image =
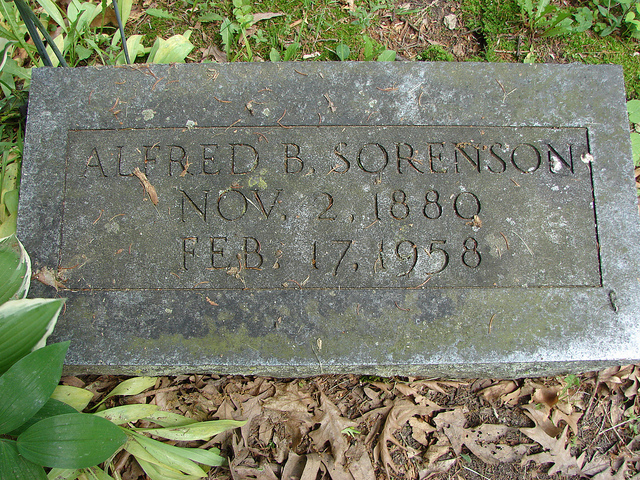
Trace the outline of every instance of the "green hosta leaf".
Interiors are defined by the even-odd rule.
[[[190,52],[195,48],[186,35],[175,35],[166,40],[159,38],[156,39],[149,56],[149,63],[183,63]]]
[[[338,57],[341,61],[344,61],[348,59],[350,52],[350,50],[348,46],[344,44],[338,44],[335,49],[335,52]]]
[[[144,12],[147,14],[154,17],[159,18],[166,19],[177,20],[181,19],[179,17],[168,12],[167,10],[154,8],[149,8]]]
[[[0,378],[0,434],[10,432],[23,424],[39,411],[45,404],[50,397],[59,381],[61,376],[63,362],[70,342],[55,344],[36,350],[18,361],[5,372]]]
[[[38,412],[25,423],[8,434],[12,436],[18,436],[24,431],[32,425],[46,418],[57,415],[72,413],[78,413],[75,409],[67,404],[54,399],[50,398]]]
[[[67,468],[87,468],[98,464],[106,460],[114,454],[126,441],[126,436],[120,428],[107,420],[91,414],[74,413],[51,417],[43,420],[30,427],[18,437],[17,442],[18,450],[22,456],[31,461],[48,467]]]
[[[3,272],[0,278],[0,305],[11,299],[20,299],[25,297],[29,289],[31,272],[31,264],[30,259],[26,251],[14,234],[8,237],[0,239],[0,272]]]
[[[629,118],[630,123],[640,124],[640,100],[631,100],[627,103],[627,107]]]
[[[158,424],[164,427],[174,427],[190,425],[198,422],[193,419],[172,412],[158,411],[144,418]]]
[[[47,475],[42,467],[31,462],[20,456],[15,441],[0,439],[0,479],[5,480],[43,480],[47,479]]]
[[[396,52],[393,50],[383,50],[385,51],[381,52],[377,59],[377,61],[395,61],[396,56]]]
[[[4,373],[10,366],[33,350],[43,345],[53,330],[59,314],[64,303],[64,299],[23,299],[9,301],[0,306],[0,374]]]
[[[100,405],[113,396],[126,396],[137,395],[141,393],[145,390],[155,385],[156,381],[156,377],[133,377],[122,382],[115,387],[96,407]]]
[[[77,411],[80,412],[85,409],[94,396],[92,392],[81,388],[65,385],[58,385],[51,397],[72,407]]]
[[[212,420],[214,421],[199,422],[188,426],[154,429],[143,429],[137,430],[164,438],[181,441],[206,440],[226,430],[243,426],[247,421],[223,420]]]
[[[98,412],[95,415],[102,417],[118,425],[134,422],[143,418],[146,418],[157,411],[159,407],[157,405],[149,404],[131,404],[112,408]]]

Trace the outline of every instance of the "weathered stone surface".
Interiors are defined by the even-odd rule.
[[[56,340],[71,339],[68,371],[173,373],[201,371],[285,376],[355,372],[387,375],[516,376],[590,369],[640,358],[640,333],[635,318],[639,311],[638,224],[621,69],[612,66],[401,63],[397,62],[141,66],[117,68],[37,69],[33,76],[22,183],[19,232],[36,267],[57,267],[66,278],[68,304],[55,332]],[[52,294],[40,286],[33,289],[39,295]]]

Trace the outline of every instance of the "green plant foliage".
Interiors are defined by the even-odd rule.
[[[18,436],[24,431],[32,425],[46,418],[57,415],[72,413],[77,413],[77,410],[71,406],[63,402],[50,398],[38,412],[26,422],[22,425],[8,434],[12,436]]]
[[[420,54],[421,59],[427,61],[455,61],[454,55],[446,50],[442,47],[438,45],[431,45]]]
[[[0,479],[33,480],[46,480],[47,476],[42,466],[37,465],[25,459],[19,454],[17,446],[15,442],[10,440],[0,438]]]
[[[0,305],[11,299],[15,300],[24,298],[29,290],[31,272],[29,255],[14,234],[4,238],[0,238],[0,271],[4,273],[0,280]]]
[[[226,430],[243,426],[247,421],[223,420],[200,422],[185,426],[179,427],[173,427],[158,429],[138,429],[137,432],[144,432],[164,438],[172,440],[183,441],[208,440],[212,437]]]
[[[52,332],[64,302],[62,299],[23,299],[9,301],[0,306],[0,374],[4,373],[17,361],[31,351],[44,345],[45,340]]]
[[[37,464],[49,467],[66,468],[85,468],[101,463],[113,455],[126,441],[126,436],[122,430],[107,420],[91,414],[76,413],[57,415],[45,419],[31,426],[17,438],[18,451],[24,458]]]
[[[344,44],[340,43],[342,44],[338,44],[335,48],[335,52],[339,60],[343,61],[347,60],[350,54],[350,50],[348,46]]]
[[[67,385],[58,385],[52,394],[51,398],[60,402],[63,402],[77,411],[80,412],[85,409],[93,398],[93,393],[87,390],[80,388]]]
[[[145,10],[146,15],[150,15],[159,18],[174,20],[179,20],[179,17],[168,12],[167,10],[154,8],[149,8]]]
[[[0,434],[8,433],[22,425],[39,411],[45,404],[50,397],[59,381],[62,371],[63,361],[70,343],[66,342],[43,347],[29,354],[19,360],[0,376]]]
[[[183,34],[175,35],[166,40],[159,37],[156,40],[149,54],[148,63],[183,63],[194,48],[194,46],[189,40],[192,31],[188,30]]]

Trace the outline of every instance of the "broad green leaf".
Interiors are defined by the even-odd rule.
[[[193,50],[194,46],[188,39],[187,35],[175,35],[166,40],[158,38],[155,43],[150,54],[149,63],[183,63],[189,53]]]
[[[144,12],[147,14],[154,17],[159,18],[166,19],[177,20],[181,19],[179,17],[168,12],[167,10],[154,8],[149,8]]]
[[[47,476],[48,480],[76,480],[83,470],[77,469],[66,469],[54,468],[49,471]]]
[[[223,420],[212,420],[214,421],[199,422],[188,426],[154,429],[139,429],[138,432],[144,432],[164,438],[172,440],[184,441],[203,440],[207,440],[216,435],[226,430],[243,426],[247,421]]]
[[[11,299],[20,299],[26,297],[30,285],[31,269],[31,264],[30,259],[26,251],[14,234],[8,237],[0,239],[0,272],[3,272],[0,278],[0,305]]]
[[[172,427],[185,426],[197,423],[197,421],[193,419],[172,412],[158,411],[144,418],[148,420],[164,427]]]
[[[383,50],[385,51],[381,52],[377,59],[377,61],[395,61],[396,56],[396,52],[393,50]]]
[[[48,467],[67,468],[87,468],[98,464],[106,460],[114,454],[126,441],[126,436],[121,429],[109,421],[91,414],[74,413],[50,417],[39,422],[32,426],[20,435],[17,440],[18,450],[22,456],[31,461]]]
[[[127,38],[127,46],[130,58],[133,63],[137,57],[145,54],[149,52],[151,48],[147,48],[141,43],[144,37],[141,35],[132,35]],[[125,64],[124,50],[118,56],[116,62],[118,64]],[[112,46],[115,47],[119,38],[119,32],[117,32],[118,36],[118,39],[114,38],[112,42]]]
[[[272,46],[269,57],[271,62],[277,62],[281,61],[281,57],[279,52],[273,47]]]
[[[218,466],[227,464],[226,459],[219,454],[220,450],[216,448],[212,448],[208,450],[197,448],[193,448],[179,447],[160,442],[156,440],[151,439],[139,434],[134,434],[136,439],[143,447],[157,458],[161,460],[164,451],[164,455],[179,456],[188,459],[197,463],[212,466]]]
[[[143,460],[174,474],[178,474],[182,473],[201,477],[206,475],[205,471],[195,463],[183,457],[167,454],[166,451],[160,450],[152,446],[148,448],[143,447],[141,443],[137,442],[137,437],[127,441],[124,448],[138,460]]]
[[[96,407],[100,405],[113,396],[126,396],[137,395],[156,384],[156,377],[133,377],[122,382],[115,387]]]
[[[0,374],[4,373],[10,366],[33,350],[43,345],[53,330],[59,314],[64,303],[64,299],[22,299],[9,301],[0,306]]]
[[[38,412],[25,423],[8,434],[12,436],[19,436],[24,431],[32,425],[46,418],[57,415],[72,413],[78,413],[75,409],[67,404],[54,399],[50,398]]]
[[[85,409],[93,397],[93,393],[82,388],[65,385],[58,385],[51,397],[72,407],[79,412]]]
[[[47,402],[59,381],[61,376],[63,362],[70,342],[64,342],[51,345],[37,350],[20,359],[5,372],[0,378],[0,434],[10,432],[23,424],[39,411]]]
[[[19,455],[15,441],[2,439],[0,437],[0,479],[5,480],[43,480],[47,479],[47,475],[42,467],[31,462],[25,459]]]
[[[640,124],[640,100],[630,100],[627,104],[627,108],[629,117],[629,121],[632,123]]]
[[[335,49],[335,52],[338,57],[341,61],[345,61],[349,57],[350,51],[349,47],[347,45],[343,44],[338,44]]]
[[[157,405],[149,404],[132,404],[128,405],[118,406],[95,413],[96,415],[106,419],[117,425],[120,425],[136,421],[147,417],[157,411],[159,407]]]

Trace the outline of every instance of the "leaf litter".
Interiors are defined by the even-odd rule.
[[[64,377],[62,384],[83,388],[94,394],[88,410],[142,404],[155,409],[153,414],[132,425],[151,433],[159,426],[173,427],[170,445],[202,449],[219,448],[230,463],[212,468],[207,478],[221,480],[249,479],[326,480],[397,479],[543,479],[547,478],[640,479],[640,449],[638,388],[640,381],[640,366],[630,365],[575,376],[509,380],[478,379],[463,382],[435,379],[362,377],[351,375],[322,376],[300,379],[205,375],[185,375],[155,379],[102,376]],[[133,455],[123,450],[114,461],[122,480],[147,480]],[[239,428],[220,432],[214,428],[181,436],[181,427],[212,420],[228,420]]]

